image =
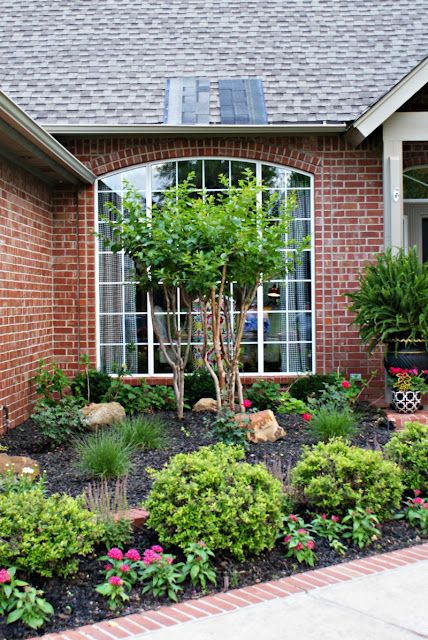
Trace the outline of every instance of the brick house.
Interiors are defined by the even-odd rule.
[[[428,33],[425,2],[314,2],[215,2],[209,10],[202,0],[159,2],[144,6],[135,0],[105,3],[104,8],[86,0],[67,0],[61,3],[1,1],[0,49],[5,61],[0,72],[0,317],[1,344],[0,405],[7,407],[12,426],[26,420],[34,401],[32,378],[38,358],[55,359],[70,375],[76,371],[81,352],[107,371],[125,362],[136,378],[142,375],[152,382],[169,379],[150,324],[147,296],[128,280],[131,266],[126,256],[110,254],[94,236],[94,229],[104,233],[105,202],[121,203],[123,179],[131,180],[148,206],[162,198],[162,190],[195,169],[199,186],[215,191],[219,172],[227,173],[232,183],[246,166],[282,197],[294,190],[298,200],[292,231],[296,238],[311,232],[312,245],[294,274],[261,287],[244,340],[242,359],[246,380],[264,376],[284,381],[307,371],[382,372],[382,354],[369,358],[350,319],[343,293],[354,286],[362,265],[386,246],[418,245],[422,261],[428,259]],[[383,394],[383,373],[371,388],[373,399]],[[164,302],[159,294],[156,311],[162,316]]]

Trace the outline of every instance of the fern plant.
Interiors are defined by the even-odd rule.
[[[412,248],[406,254],[401,248],[396,254],[389,249],[378,255],[376,263],[367,265],[359,279],[359,288],[354,292],[346,294],[352,302],[350,308],[356,315],[354,323],[359,325],[361,339],[368,344],[369,354],[381,343],[386,344],[400,341],[409,344],[420,341],[428,342],[428,263],[422,264],[419,260],[416,248]]]

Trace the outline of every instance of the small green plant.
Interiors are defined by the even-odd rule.
[[[161,597],[167,595],[172,601],[177,601],[177,593],[182,589],[178,584],[184,581],[183,563],[174,564],[174,556],[164,553],[162,547],[155,545],[148,549],[146,549],[144,553],[139,576],[141,581],[146,584],[143,588],[143,593],[150,593],[157,597]]]
[[[403,482],[406,489],[419,489],[423,491],[428,490],[428,425],[424,425],[417,422],[408,422],[403,430],[393,435],[389,442],[385,445],[384,450],[385,456],[396,463],[401,467],[403,474]]]
[[[278,413],[283,414],[303,414],[308,412],[308,407],[303,401],[293,397],[288,391],[283,391],[279,396],[279,401],[277,409]]]
[[[421,497],[421,490],[415,490],[414,493],[415,494],[414,498],[408,498],[405,502],[405,509],[396,515],[396,519],[406,518],[411,526],[421,529],[424,535],[428,533],[428,503],[425,499]]]
[[[333,406],[327,404],[320,407],[316,412],[312,414],[312,418],[310,422],[310,428],[316,439],[326,442],[335,437],[341,437],[345,439],[350,439],[356,430],[357,420],[356,416],[349,407],[339,409]]]
[[[70,385],[73,395],[83,399],[88,402],[96,403],[100,403],[110,387],[111,383],[111,377],[106,373],[98,370],[90,365],[89,358],[85,355],[80,355],[80,364],[84,367],[84,371],[79,371],[74,377]]]
[[[208,548],[202,540],[195,543],[192,543],[184,550],[186,555],[186,560],[183,567],[183,573],[185,577],[189,577],[193,585],[202,587],[200,588],[205,591],[207,587],[207,582],[211,582],[212,584],[216,584],[216,572],[212,566],[210,558],[214,557],[213,551]]]
[[[369,384],[369,383],[376,374],[376,372],[372,372],[369,381],[363,380],[357,381],[354,379],[348,380],[339,374],[334,374],[334,380],[330,383],[324,383],[324,388],[315,396],[308,398],[308,404],[313,413],[325,406],[335,410],[340,411],[354,408],[362,392]]]
[[[335,384],[335,374],[310,374],[310,375],[297,378],[291,385],[288,390],[292,396],[307,403],[309,397],[316,397],[324,388],[325,384]]]
[[[75,572],[78,567],[78,558],[92,552],[95,545],[99,541],[102,534],[102,525],[96,522],[93,514],[86,510],[83,497],[73,498],[65,494],[43,495],[43,483],[37,482],[28,491],[22,492],[13,491],[7,494],[0,493],[0,555],[3,563],[8,563],[26,571],[48,577],[55,575],[66,576]]]
[[[125,411],[128,416],[133,416],[140,413],[145,413],[149,411],[150,402],[144,391],[140,387],[124,383],[121,376],[112,379],[110,387],[103,398],[103,402],[110,402],[115,401],[122,405]]]
[[[378,539],[380,536],[379,526],[380,522],[377,516],[372,513],[370,509],[358,506],[353,509],[350,509],[345,517],[343,518],[342,522],[346,529],[342,537],[351,539],[359,548],[363,548]]]
[[[258,410],[273,409],[277,406],[280,389],[280,384],[267,380],[259,380],[252,384],[245,392],[246,398],[252,402],[253,407],[258,409]]]
[[[400,504],[403,488],[400,468],[395,464],[383,458],[381,452],[362,449],[349,445],[339,437],[324,443],[320,442],[312,447],[305,446],[301,457],[291,474],[291,482],[297,494],[298,501],[315,512],[335,513],[341,517],[349,510],[360,506],[370,509],[382,518],[388,517]]]
[[[172,544],[185,549],[196,540],[203,540],[212,551],[227,550],[240,560],[249,554],[256,554],[273,547],[282,522],[282,484],[270,475],[264,465],[241,462],[245,457],[243,448],[219,443],[212,446],[199,448],[195,452],[175,455],[161,471],[149,470],[154,483],[145,505],[150,515],[146,525],[156,531],[162,544]]]
[[[117,478],[122,477],[128,474],[132,467],[131,457],[132,449],[123,442],[121,435],[116,429],[100,429],[80,440],[75,441],[75,448],[79,458],[76,465],[79,471],[89,477],[100,478]]]
[[[231,444],[240,446],[246,449],[250,448],[247,438],[248,427],[246,426],[250,424],[250,419],[245,416],[241,416],[238,421],[234,412],[227,408],[224,409],[213,418],[205,418],[205,423],[211,426],[211,434],[218,442],[222,442],[227,445]]]
[[[310,524],[310,529],[318,536],[327,539],[329,543],[340,539],[343,535],[345,528],[343,524],[341,524],[339,516],[333,515],[329,517],[324,513],[322,514],[316,514]]]
[[[212,377],[208,370],[205,366],[199,366],[192,373],[185,375],[185,402],[191,407],[202,398],[215,398],[216,394],[214,382]]]
[[[66,390],[70,387],[70,380],[54,360],[49,364],[41,358],[38,362],[36,373],[32,380],[36,385],[36,390],[37,394],[43,396],[38,403],[47,406],[52,406],[56,404],[57,400],[63,398]]]
[[[130,586],[128,582],[119,576],[112,575],[101,584],[96,586],[95,590],[108,599],[109,607],[111,610],[115,610],[121,607],[125,602],[129,600],[129,597],[125,591],[130,590]]]
[[[114,430],[117,432],[125,446],[133,450],[141,450],[146,451],[160,449],[164,448],[166,444],[165,431],[165,422],[161,417],[154,415],[145,415],[127,419],[114,425]]]
[[[127,497],[127,476],[117,479],[113,488],[111,488],[106,479],[92,483],[86,487],[85,496],[87,508],[94,514],[98,522],[102,523],[103,531],[100,541],[106,548],[115,547],[124,548],[132,538],[132,523],[129,519],[122,515],[128,508]]]
[[[7,624],[19,622],[33,629],[39,629],[54,612],[53,606],[42,597],[44,592],[31,586],[26,582],[15,578],[16,568],[11,566],[9,569],[0,569],[0,615],[4,615],[8,614],[6,620]]]
[[[161,411],[176,410],[176,401],[173,389],[172,387],[164,385],[156,385],[150,386],[143,380],[140,387],[148,393],[149,411]]]
[[[296,559],[298,563],[304,563],[310,566],[314,566],[316,558],[314,551],[315,544],[313,539],[309,532],[305,527],[303,519],[293,514],[291,514],[284,519],[285,525],[283,543],[286,545],[287,553],[286,557],[291,557]]]
[[[0,473],[0,494],[9,494],[13,492],[18,493],[25,493],[33,488],[34,478],[34,467],[24,467],[23,472],[19,475],[16,474],[11,470]],[[39,477],[38,482],[39,486],[44,487],[45,477],[43,475]]]
[[[68,442],[86,429],[84,416],[80,411],[81,405],[81,401],[71,396],[66,396],[60,400],[54,405],[49,405],[39,404],[36,408],[35,412],[31,417],[39,429],[43,437],[55,446]]]

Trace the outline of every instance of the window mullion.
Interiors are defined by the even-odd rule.
[[[147,292],[146,294],[147,298],[147,321],[148,365],[148,375],[154,375],[154,332],[152,318],[150,298]],[[152,166],[149,165],[146,178],[147,189],[146,194],[146,215],[151,217],[152,197]]]

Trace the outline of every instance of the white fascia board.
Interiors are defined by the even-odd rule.
[[[9,125],[26,140],[30,142],[43,152],[46,156],[57,163],[60,167],[65,168],[68,172],[81,181],[91,184],[95,182],[96,176],[70,152],[62,145],[46,130],[38,124],[12,100],[7,96],[4,92],[0,91],[0,118]]]
[[[296,123],[272,125],[223,125],[219,124],[207,125],[170,125],[166,124],[148,125],[86,124],[53,124],[47,123],[43,125],[46,130],[55,135],[166,135],[254,135],[264,134],[271,135],[302,133],[340,133],[346,131],[348,124],[342,121],[341,123]]]
[[[360,141],[372,133],[375,129],[381,125],[408,100],[423,87],[428,83],[428,56],[410,72],[374,105],[355,121],[352,128],[357,134]]]

